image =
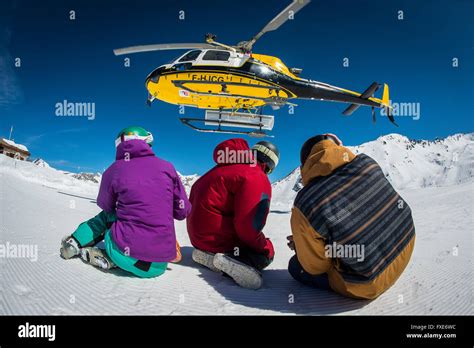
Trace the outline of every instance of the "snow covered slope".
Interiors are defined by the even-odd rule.
[[[182,246],[183,260],[180,264],[170,264],[169,269],[164,275],[155,279],[139,279],[119,270],[104,273],[77,259],[65,261],[60,258],[58,252],[61,238],[75,229],[78,224],[99,212],[94,200],[97,194],[98,184],[88,180],[80,180],[60,171],[0,155],[0,245],[32,246],[37,248],[37,258],[0,257],[0,314],[93,314],[113,314],[120,315],[143,314],[246,314],[377,314],[434,315],[453,314],[472,315],[473,254],[472,231],[474,211],[473,152],[473,134],[453,136],[438,142],[412,142],[399,135],[389,135],[354,148],[354,152],[363,151],[377,160],[411,206],[414,216],[417,236],[414,254],[406,271],[392,288],[373,302],[351,300],[330,292],[306,288],[293,280],[285,268],[292,253],[286,246],[286,236],[290,234],[289,209],[300,186],[298,169],[274,185],[274,197],[271,213],[264,231],[273,241],[277,255],[269,269],[264,271],[265,286],[256,292],[236,287],[231,280],[194,264],[191,259],[192,248],[187,235],[185,222],[176,222],[177,237]],[[198,176],[180,176],[188,192]],[[288,301],[290,295],[294,302]]]
[[[357,146],[348,146],[355,154],[364,153],[373,158],[379,163],[386,176],[397,189],[419,188],[436,186],[441,187],[472,181],[474,177],[474,133],[458,134],[434,141],[416,140],[411,140],[404,136],[397,134],[391,134],[380,137],[376,140]],[[302,188],[299,167],[286,177],[272,184],[273,190],[272,209],[286,211],[290,209],[297,193]]]
[[[35,163],[26,161],[15,160],[7,156],[0,154],[0,175],[9,174],[20,178],[26,181],[38,184],[44,186],[73,193],[79,193],[89,195],[95,198],[98,191],[98,187],[97,183],[88,181],[80,180],[62,171],[53,168],[49,166],[36,165]]]
[[[303,186],[301,181],[300,168],[297,168],[294,170],[284,178],[272,184],[272,193],[271,210],[280,211],[289,211],[293,205],[297,193]]]
[[[413,209],[417,233],[415,251],[409,266],[394,287],[372,302],[351,300],[331,292],[307,288],[294,281],[285,269],[292,252],[287,248],[285,237],[290,234],[289,213],[270,213],[265,231],[274,243],[276,254],[273,264],[264,273],[264,287],[258,291],[246,290],[238,287],[229,279],[194,264],[191,259],[191,246],[187,235],[185,222],[176,222],[178,240],[182,246],[183,260],[180,264],[170,264],[169,269],[163,276],[153,279],[139,279],[119,270],[104,272],[84,263],[80,259],[62,260],[58,253],[61,238],[75,229],[79,223],[98,213],[99,209],[88,197],[89,184],[52,171],[47,172],[35,166],[37,171],[29,171],[19,162],[15,165],[2,159],[0,163],[0,244],[37,247],[37,258],[0,257],[0,314],[62,315],[66,314],[89,315],[113,314],[118,315],[177,314],[182,315],[217,314],[240,315],[263,314],[441,314],[472,314],[472,239],[474,187],[473,182],[440,188],[436,187],[406,190],[401,191]],[[77,186],[87,193],[66,193],[63,188],[72,189]]]
[[[92,199],[96,198],[102,176],[101,173],[72,173],[55,169],[41,159],[33,161],[21,161],[15,160],[7,156],[0,154],[0,174],[5,173],[13,174],[25,180],[43,185],[44,186],[61,190],[67,193],[79,193],[87,195]],[[190,175],[183,175],[178,173],[188,194],[193,183],[200,177],[196,174]]]

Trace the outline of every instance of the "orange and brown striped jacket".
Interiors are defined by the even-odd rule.
[[[363,299],[374,299],[394,284],[407,265],[414,247],[415,231],[410,207],[394,189],[384,175],[378,164],[371,158],[365,154],[354,155],[349,149],[335,144],[329,139],[316,144],[301,171],[304,188],[298,194],[295,200],[291,218],[292,231],[297,257],[305,271],[314,275],[328,273],[330,287],[337,292],[346,296]]]

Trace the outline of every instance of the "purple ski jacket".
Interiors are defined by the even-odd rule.
[[[116,155],[116,160],[103,174],[97,201],[98,206],[106,212],[116,214],[118,220],[111,226],[112,238],[121,251],[139,260],[150,262],[168,262],[176,258],[176,238],[174,224],[174,219],[184,220],[192,208],[184,188],[176,171],[172,164],[155,156],[150,146],[141,140],[130,140],[121,143],[117,148]]]

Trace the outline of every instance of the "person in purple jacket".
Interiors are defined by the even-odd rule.
[[[151,133],[140,127],[128,127],[121,131],[116,140],[116,160],[103,174],[97,201],[97,205],[103,210],[97,216],[81,224],[72,235],[63,238],[60,250],[61,256],[66,259],[78,256],[90,264],[105,269],[118,267],[139,277],[155,277],[164,273],[168,262],[179,262],[182,256],[175,236],[174,219],[184,220],[190,212],[191,206],[181,181],[173,165],[157,157],[152,150],[153,137]],[[96,247],[97,242],[104,241],[105,250]]]

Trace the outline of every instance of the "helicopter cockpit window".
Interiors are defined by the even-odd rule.
[[[192,63],[191,62],[188,62],[184,63],[178,63],[176,64],[171,68],[177,71],[185,71],[191,69],[192,65]]]
[[[204,60],[221,61],[228,61],[228,60],[230,56],[230,52],[224,51],[212,50],[208,50],[204,55],[202,59]]]
[[[193,50],[184,55],[180,60],[179,58],[179,62],[194,61],[198,57],[201,52],[201,50]]]

